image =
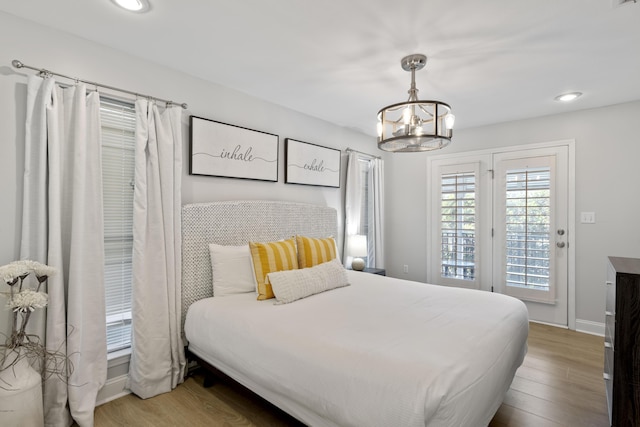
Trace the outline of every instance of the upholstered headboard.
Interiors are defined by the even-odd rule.
[[[333,208],[300,203],[275,201],[229,201],[183,205],[182,211],[182,326],[188,309],[193,302],[213,295],[211,263],[208,244],[213,243],[224,245],[242,245],[252,241],[271,241],[291,237],[297,234],[313,237],[337,236],[337,211]]]

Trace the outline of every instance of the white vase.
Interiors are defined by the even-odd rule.
[[[40,427],[44,425],[41,375],[31,367],[26,357],[19,357],[19,352],[12,350],[6,350],[5,362],[0,371],[0,426]]]

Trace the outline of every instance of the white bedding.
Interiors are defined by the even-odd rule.
[[[499,294],[423,284],[359,272],[348,271],[351,285],[282,305],[274,305],[274,300],[258,301],[253,293],[203,299],[192,304],[187,314],[185,329],[190,351],[305,423],[314,426],[486,426],[500,405],[517,369],[525,356],[528,325],[527,309],[521,301]]]

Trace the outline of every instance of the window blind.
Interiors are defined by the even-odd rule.
[[[135,139],[135,105],[102,98],[101,105],[102,154],[103,178],[105,273],[106,322],[107,332],[107,348],[110,353],[131,346],[131,295],[133,228],[133,195]]]
[[[550,284],[550,221],[551,217],[550,198],[550,167],[506,171],[506,285],[548,291]]]
[[[476,268],[475,252],[476,200],[476,177],[474,172],[466,172],[462,173],[441,174],[441,216],[440,220],[441,238],[441,277],[468,280],[474,280]]]

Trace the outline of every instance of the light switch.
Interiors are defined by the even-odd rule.
[[[581,223],[586,224],[593,224],[596,222],[595,213],[596,212],[581,212]]]

